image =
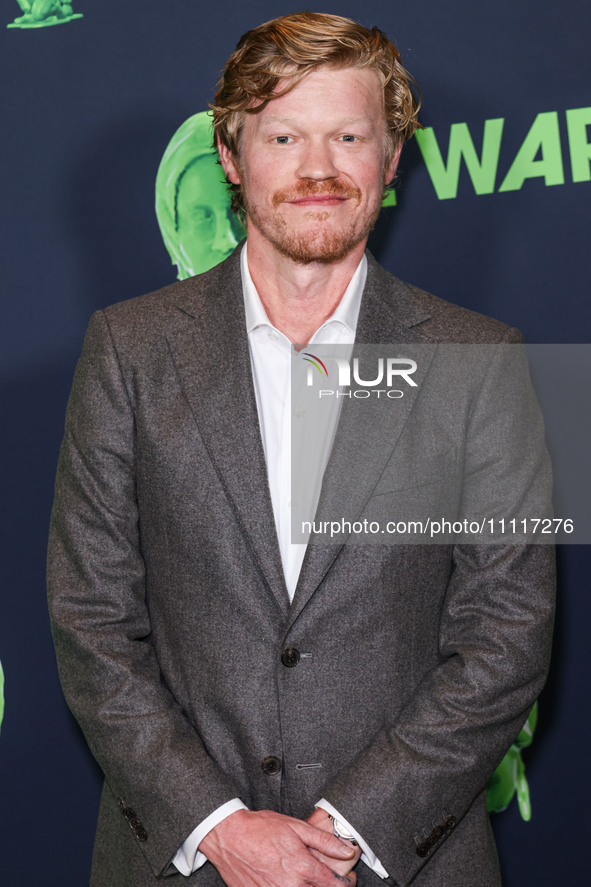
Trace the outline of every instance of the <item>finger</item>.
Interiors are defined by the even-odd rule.
[[[296,828],[301,839],[307,847],[312,848],[329,857],[336,859],[352,859],[356,853],[354,847],[350,844],[329,833],[299,821]]]
[[[320,854],[309,847],[306,852],[309,862],[305,869],[299,869],[304,878],[305,883],[311,887],[341,887],[345,885],[349,887],[355,887],[357,880],[356,874],[347,868],[347,863],[337,861],[333,858],[326,858],[322,859]]]
[[[347,874],[341,874],[323,865],[322,871],[314,874],[308,874],[306,877],[306,882],[307,887],[355,887],[357,880],[356,874],[352,871]]]
[[[331,870],[330,875],[329,887],[355,887],[357,880],[356,874],[352,871],[345,876]],[[308,882],[308,887],[317,887],[317,881]]]
[[[327,856],[312,848],[308,848],[308,852],[312,855],[319,861],[338,874],[344,875],[348,875],[351,870],[356,864],[358,860],[358,855],[356,854],[350,859],[340,861]]]
[[[335,879],[335,885],[343,884],[348,886],[346,887],[355,887],[357,880],[355,872],[352,871],[346,875],[342,875],[334,871],[331,871]]]

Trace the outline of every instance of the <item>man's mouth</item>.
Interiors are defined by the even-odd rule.
[[[287,203],[299,206],[320,206],[324,207],[329,206],[338,205],[350,199],[349,197],[341,196],[337,196],[333,194],[322,194],[318,195],[311,195],[304,197],[300,197],[285,201]]]
[[[273,196],[272,202],[275,208],[284,203],[302,207],[320,207],[325,208],[339,205],[351,199],[358,203],[361,199],[361,193],[358,188],[341,183],[302,181],[296,187],[276,192]]]

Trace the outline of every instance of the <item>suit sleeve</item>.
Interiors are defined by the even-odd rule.
[[[68,404],[64,438],[60,454],[51,520],[48,559],[48,588],[52,627],[62,685],[67,699],[119,805],[122,825],[131,840],[138,842],[156,876],[170,869],[169,862],[195,825],[239,793],[231,781],[209,757],[198,736],[163,681],[152,645],[135,477],[135,428],[131,397],[124,380],[104,313],[98,311],[91,320]]]
[[[393,724],[385,726],[343,772],[323,791],[326,798],[361,833],[399,887],[409,884],[421,867],[436,859],[439,847],[449,841],[519,731],[546,678],[549,662],[554,610],[554,547],[546,544],[508,544],[505,538],[501,544],[456,544],[453,549],[452,568],[439,620],[439,663],[424,675]],[[473,399],[465,434],[465,513],[486,507],[490,516],[524,515],[541,518],[550,512],[551,478],[542,422],[526,369],[516,352],[515,372],[506,374],[507,345],[494,349],[483,379]]]

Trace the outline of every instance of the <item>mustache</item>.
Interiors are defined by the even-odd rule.
[[[278,191],[273,195],[272,204],[276,209],[281,203],[316,196],[331,196],[357,200],[361,200],[361,191],[355,186],[334,180],[318,181],[311,179],[303,179],[292,188]]]

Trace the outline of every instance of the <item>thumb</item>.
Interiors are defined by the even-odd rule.
[[[310,848],[312,848],[327,856],[336,859],[351,859],[355,854],[355,850],[353,846],[328,832],[302,822],[303,829],[300,833],[301,840]]]

